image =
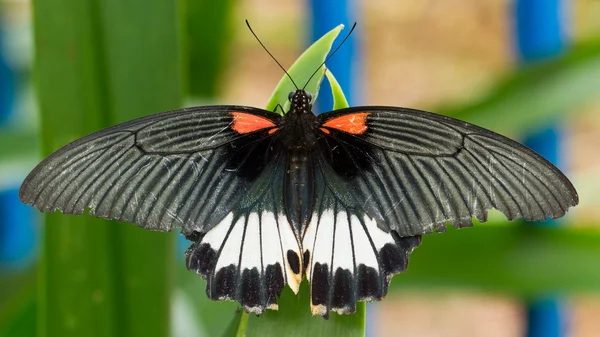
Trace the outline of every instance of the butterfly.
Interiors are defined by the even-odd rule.
[[[327,317],[330,311],[354,313],[357,301],[381,300],[385,296],[392,276],[407,269],[409,254],[421,243],[421,235],[445,231],[447,222],[458,228],[472,226],[472,216],[484,223],[489,209],[498,209],[510,219],[521,218],[531,221],[560,217],[578,203],[578,195],[570,181],[554,166],[529,148],[496,133],[453,118],[413,109],[377,106],[354,107],[313,115],[311,93],[298,89],[290,94],[290,110],[282,116],[267,110],[241,106],[204,106],[156,114],[109,127],[68,144],[42,161],[25,179],[19,193],[21,200],[45,212],[61,211],[66,214],[82,214],[89,208],[89,215],[131,223],[150,230],[167,231],[178,228],[193,242],[186,252],[187,267],[207,280],[207,296],[215,300],[236,300],[248,311],[259,314],[266,309],[277,309],[277,298],[286,284],[296,293],[304,276],[310,281],[311,313]]]
[[[531,221],[560,217],[578,203],[578,195],[572,184],[555,166],[527,147],[496,133],[453,118],[414,109],[379,106],[350,107],[317,115],[312,113],[313,96],[298,86],[289,96],[289,109],[283,114],[252,107],[228,105],[194,107],[151,115],[106,128],[70,143],[48,156],[27,176],[19,191],[20,200],[42,211],[81,215],[88,210],[90,215],[135,224],[148,230],[167,231],[179,228],[192,243],[185,253],[187,267],[207,280],[206,293],[210,299],[238,301],[246,312],[261,314],[267,309],[278,309],[277,298],[286,284],[297,294],[301,280],[306,276],[310,284],[310,306],[313,314],[328,317],[331,311],[354,314],[357,301],[375,301],[385,298],[392,277],[407,269],[410,253],[420,244],[422,235],[446,230],[447,222],[458,228],[472,226],[473,217],[484,223],[489,209],[498,209],[510,219],[521,218]]]

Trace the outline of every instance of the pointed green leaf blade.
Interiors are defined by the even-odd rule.
[[[334,41],[343,27],[343,25],[338,25],[310,46],[296,61],[289,69],[288,73],[299,88],[301,88],[306,85],[305,90],[311,93],[316,94],[324,72],[324,67],[318,69],[324,61],[331,48]],[[276,87],[266,107],[266,110],[275,111],[277,104],[285,105],[288,101],[288,94],[297,89],[285,74]],[[309,77],[317,71],[308,84]],[[278,109],[277,113],[283,113]]]
[[[326,68],[325,74],[330,84],[334,103],[333,110],[337,110],[349,107],[349,105],[343,92],[339,84],[331,71]]]

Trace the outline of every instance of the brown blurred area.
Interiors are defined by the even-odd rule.
[[[360,1],[358,29],[364,48],[364,104],[391,105],[425,109],[447,103],[460,103],[489,90],[498,78],[510,72],[514,66],[511,14],[512,1],[503,0],[461,0],[445,1],[372,0]],[[449,291],[445,292],[409,292],[392,294],[383,302],[371,307],[376,311],[375,319],[369,323],[376,336],[478,336],[501,337],[525,336],[524,310],[520,299],[475,291]],[[248,0],[239,3],[235,19],[235,45],[229,61],[230,67],[224,76],[221,101],[229,103],[264,107],[272,90],[282,75],[281,71],[255,41],[246,28],[243,19],[249,19],[262,40],[284,66],[289,66],[301,52],[306,40],[306,15],[303,2],[288,0]],[[572,211],[570,217],[575,225],[597,223],[600,218],[600,175],[600,157],[596,148],[600,142],[600,100],[584,107],[584,111],[566,123],[565,153],[569,158],[569,174],[580,193],[581,205]],[[571,330],[570,337],[600,336],[600,297],[568,297]],[[575,42],[600,36],[600,0],[573,0],[568,20],[572,23],[571,34]]]

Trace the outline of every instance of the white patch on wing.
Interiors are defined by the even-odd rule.
[[[334,241],[333,272],[335,276],[336,269],[340,268],[348,270],[353,274],[354,272],[354,263],[350,230],[350,225],[348,222],[348,214],[345,212],[339,212],[336,217],[335,230],[335,237],[329,238]]]
[[[201,239],[203,243],[208,243],[211,247],[213,249],[217,251],[219,250],[232,223],[233,216],[230,212],[226,217],[213,228],[207,232],[205,236]]]
[[[281,241],[281,245],[283,249],[283,254],[285,261],[285,267],[287,283],[296,295],[298,292],[300,283],[302,279],[302,273],[295,274],[290,266],[287,255],[288,250],[292,250],[297,256],[301,267],[302,263],[299,244],[288,220],[285,214],[279,214],[278,218],[279,232]]]
[[[362,264],[368,267],[372,267],[379,271],[377,258],[372,248],[371,243],[365,229],[356,215],[351,215],[351,221],[353,242],[354,246],[358,252],[355,255],[356,263],[357,267]]]
[[[278,263],[282,271],[283,271],[285,267],[284,259],[280,241],[279,232],[277,226],[277,220],[274,213],[265,211],[261,215],[261,232],[262,252],[263,266],[262,275],[265,275],[268,266],[270,265],[274,266]],[[278,305],[275,303],[267,305],[267,309],[278,310]],[[285,281],[286,275],[282,275]],[[270,280],[266,281],[270,283]]]
[[[388,243],[395,244],[394,240],[390,233],[387,233],[378,227],[375,219],[372,219],[367,216],[364,216],[364,220],[366,227],[378,252],[382,248]]]
[[[316,263],[325,264],[331,269],[331,264],[334,233],[334,215],[332,210],[325,210],[321,216],[319,223],[319,227],[316,235],[312,261],[311,269],[313,269]]]
[[[262,246],[262,253],[264,266],[265,270],[268,265],[274,265],[279,263],[283,271],[284,266],[283,253],[281,249],[281,245],[275,215],[270,212],[263,212],[261,216],[262,228],[261,234]]]
[[[242,245],[245,217],[240,217],[234,225],[222,249],[217,262],[214,273],[216,275],[221,268],[226,267],[230,265],[238,266]]]
[[[257,213],[250,213],[247,223],[243,244],[243,248],[241,264],[241,269],[250,269],[256,268],[260,275],[261,269],[261,260],[260,237],[259,227],[260,225],[260,220]]]

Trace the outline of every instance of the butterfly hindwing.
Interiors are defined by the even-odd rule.
[[[355,313],[356,301],[367,301],[380,300],[386,296],[389,283],[393,275],[405,270],[408,264],[408,256],[420,243],[420,236],[400,238],[395,232],[379,227],[374,219],[367,215],[352,196],[344,181],[335,173],[322,155],[316,153],[315,164],[315,197],[316,201],[314,214],[303,236],[302,247],[306,268],[305,273],[310,283],[311,310],[313,314],[328,317],[330,310],[340,313]]]
[[[187,268],[196,271],[207,280],[207,295],[214,300],[234,300],[240,302],[246,311],[260,314],[266,309],[277,309],[277,299],[286,283],[297,293],[302,276],[301,271],[302,259],[300,255],[300,245],[285,215],[282,200],[282,182],[285,171],[284,155],[281,155],[268,165],[247,194],[219,224],[199,238],[186,252]]]
[[[185,109],[148,116],[102,130],[68,144],[45,159],[31,172],[22,185],[19,194],[22,201],[33,205],[42,211],[51,212],[57,209],[67,214],[81,214],[87,209],[95,216],[133,223],[148,229],[168,231],[175,227],[182,227],[186,232],[197,231],[204,232],[221,221],[250,186],[273,156],[269,146],[272,137],[269,131],[275,128],[280,116],[260,109],[234,106],[215,106]]]
[[[342,177],[351,195],[366,213],[384,228],[396,231],[401,238],[445,230],[447,221],[457,227],[471,226],[473,215],[482,222],[486,220],[488,209],[497,208],[510,219],[521,218],[531,221],[562,217],[569,207],[578,204],[577,192],[567,178],[549,162],[525,146],[498,134],[462,121],[431,113],[409,109],[389,107],[354,107],[318,115],[322,128],[319,137],[319,148],[326,160],[338,176]]]

